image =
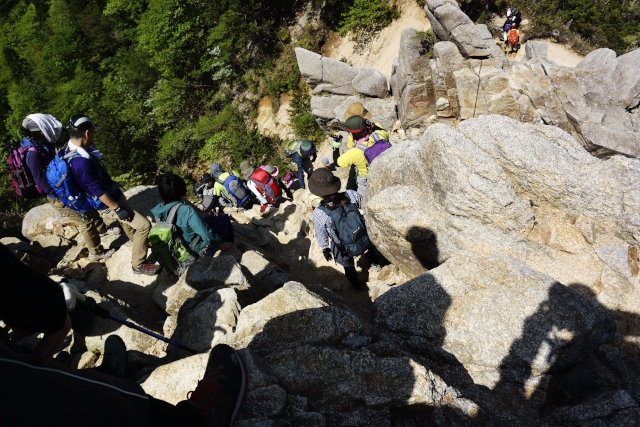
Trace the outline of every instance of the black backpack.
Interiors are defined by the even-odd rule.
[[[329,233],[334,243],[345,253],[350,256],[357,256],[362,254],[371,247],[371,242],[368,236],[364,219],[355,205],[351,204],[345,206],[341,206],[333,210],[331,210],[324,206],[318,207],[329,216],[332,222],[332,228]]]

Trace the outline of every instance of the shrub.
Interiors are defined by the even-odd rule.
[[[399,12],[395,6],[395,1],[391,4],[384,0],[355,0],[353,4],[346,12],[342,14],[342,21],[338,30],[339,34],[344,37],[350,32],[353,39],[358,42],[362,42],[376,33],[391,23],[391,21],[399,17]]]

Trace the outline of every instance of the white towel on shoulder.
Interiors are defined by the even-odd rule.
[[[88,147],[89,151],[88,151],[83,148],[76,145],[69,141],[68,146],[70,151],[76,151],[82,157],[86,159],[90,159],[92,155],[95,159],[102,160],[102,155],[100,151],[96,149],[96,147],[92,145]]]

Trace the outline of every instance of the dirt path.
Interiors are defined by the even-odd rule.
[[[425,31],[431,28],[430,23],[422,7],[417,4],[416,0],[397,0],[397,5],[401,14],[400,18],[394,21],[377,36],[362,53],[354,53],[355,43],[334,32],[330,32],[321,52],[326,57],[337,59],[347,58],[354,67],[368,66],[377,69],[389,78],[391,75],[393,59],[398,56],[402,31],[408,28],[413,28],[419,31]]]

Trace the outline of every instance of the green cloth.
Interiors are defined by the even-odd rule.
[[[178,208],[175,225],[182,231],[184,240],[191,245],[195,245],[191,248],[198,252],[205,248],[217,249],[221,242],[220,237],[213,233],[200,217],[196,209],[191,205],[186,203]],[[160,203],[151,210],[152,214],[158,219],[162,221],[166,220],[170,210],[177,202],[172,202],[168,204]]]

